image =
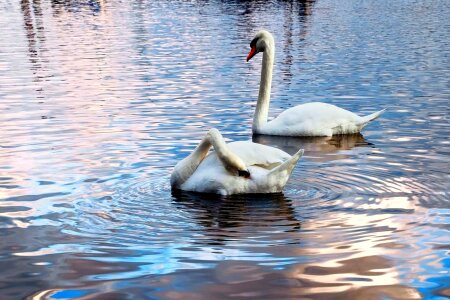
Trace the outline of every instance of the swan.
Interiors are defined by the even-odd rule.
[[[284,111],[277,117],[271,121],[267,122],[269,107],[273,66],[274,62],[275,46],[274,39],[271,33],[265,30],[261,30],[255,36],[250,44],[251,49],[247,57],[247,62],[259,52],[263,52],[261,78],[258,99],[254,115],[252,130],[254,134],[276,135],[283,136],[331,136],[335,134],[348,134],[360,132],[369,122],[375,120],[386,110],[384,109],[366,116],[361,117],[351,112],[331,104],[317,102],[313,102],[299,105],[288,109]]]
[[[279,149],[268,146],[245,141],[234,142],[226,144],[218,129],[212,128],[206,135],[192,153],[175,165],[170,179],[172,188],[187,191],[218,194],[225,195],[255,193],[270,193],[281,192],[288,180],[295,166],[303,153],[303,148],[292,156]],[[208,152],[212,145],[214,151]]]

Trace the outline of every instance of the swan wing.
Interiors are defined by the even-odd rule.
[[[231,150],[242,159],[247,166],[257,165],[258,166],[270,169],[282,163],[291,158],[289,154],[279,149],[272,147],[247,141],[238,141],[227,144]]]

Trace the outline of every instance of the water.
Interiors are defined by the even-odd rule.
[[[221,299],[225,298],[324,299],[443,299],[450,296],[449,113],[450,87],[450,2],[444,1],[239,1],[96,1],[4,0],[0,5],[0,214],[0,299]],[[258,90],[261,56],[245,64],[251,38],[260,27],[272,31],[276,39],[276,59],[270,115],[274,115],[291,106],[312,101],[330,102],[363,115],[387,107],[387,112],[359,135],[327,138],[252,137],[256,141],[292,152],[305,147],[305,155],[282,194],[222,198],[170,191],[169,178],[172,166],[191,151],[209,128],[216,127],[230,140],[251,140],[251,121]]]

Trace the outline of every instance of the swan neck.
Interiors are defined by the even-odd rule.
[[[209,131],[207,137],[209,142],[213,147],[219,159],[222,163],[226,169],[233,173],[237,172],[239,170],[246,170],[246,166],[244,162],[235,154],[231,151],[225,142],[222,136],[218,130],[213,129]]]
[[[180,188],[182,184],[186,182],[192,175],[208,153],[209,150],[212,145],[206,136],[189,156],[177,163],[171,176],[171,186],[176,188]]]
[[[275,50],[273,44],[270,42],[263,54],[260,85],[258,99],[255,112],[253,123],[253,133],[260,133],[261,128],[267,123],[269,109],[271,88],[273,66],[274,62],[274,54]]]

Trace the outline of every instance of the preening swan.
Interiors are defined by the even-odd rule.
[[[254,193],[270,193],[281,192],[288,180],[295,166],[303,153],[303,149],[291,156],[283,151],[272,147],[250,142],[239,141],[226,144],[218,129],[211,129],[191,154],[176,164],[171,176],[171,188],[189,191],[220,194],[224,195]],[[211,145],[215,151],[209,152]]]
[[[263,53],[260,88],[252,126],[253,133],[258,134],[289,136],[331,136],[334,134],[345,134],[356,133],[363,129],[369,122],[378,118],[384,109],[367,116],[361,117],[351,112],[330,104],[315,102],[299,105],[284,111],[277,117],[271,121],[267,122],[269,107],[273,66],[274,62],[275,46],[273,36],[268,31],[262,30],[257,33],[250,44],[251,49],[247,57],[247,62],[259,52]]]

